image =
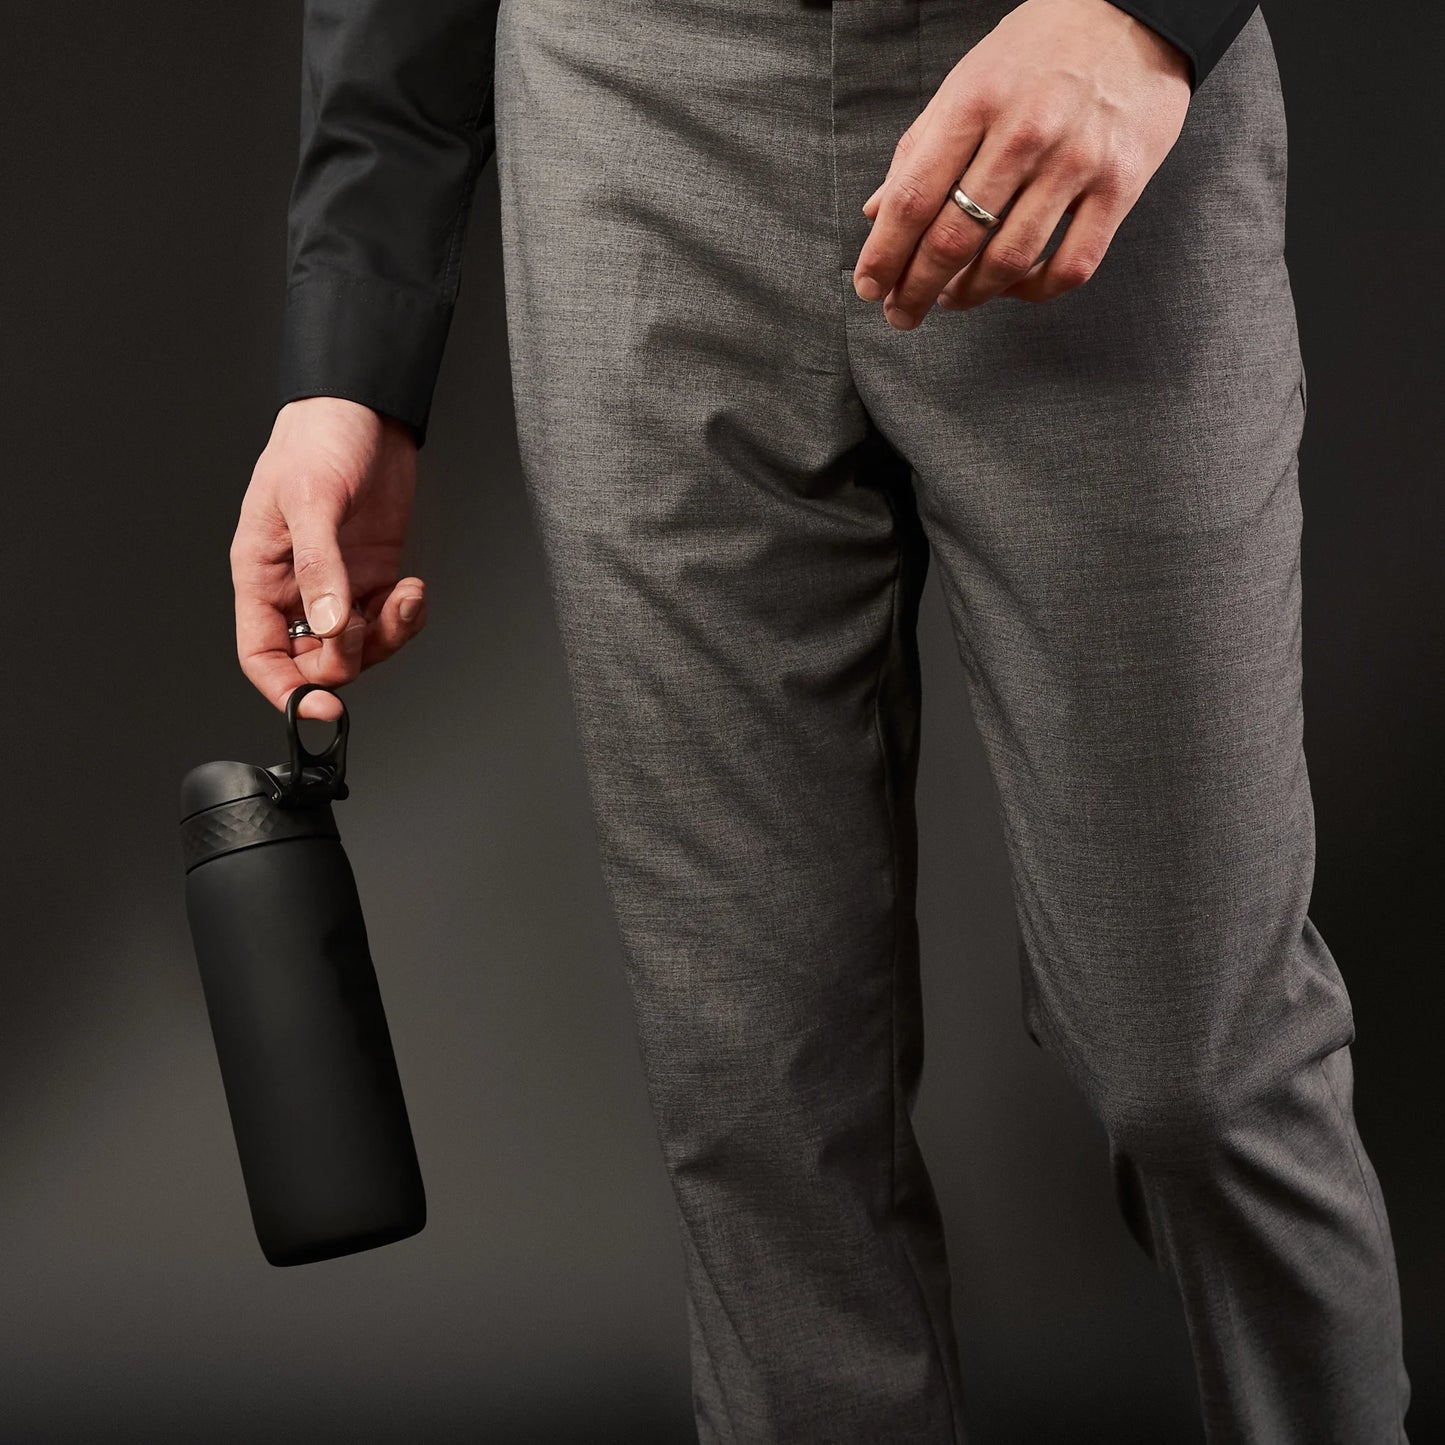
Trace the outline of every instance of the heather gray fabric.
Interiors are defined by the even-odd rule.
[[[909,1121],[921,1064],[912,793],[920,717],[914,619],[926,567],[936,559],[998,791],[1017,895],[1026,1028],[1061,1063],[1107,1129],[1123,1217],[1179,1296],[1190,1331],[1210,1445],[1384,1445],[1405,1440],[1399,1300],[1384,1202],[1352,1119],[1350,1001],[1333,957],[1309,918],[1314,822],[1301,738],[1298,444],[1304,418],[1303,373],[1283,244],[1287,132],[1272,43],[1258,12],[1194,98],[1183,133],[1087,286],[1040,306],[1000,300],[896,333],[848,279],[868,228],[859,207],[884,174],[896,140],[955,62],[1011,8],[1007,0],[631,0],[504,0],[497,38],[498,155],[512,368],[524,470],[551,572],[605,872],[621,932],[652,1105],[677,1202],[689,1285],[697,1427],[703,1445],[939,1445],[966,1440],[939,1217]]]

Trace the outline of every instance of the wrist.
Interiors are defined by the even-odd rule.
[[[1102,8],[1112,10],[1137,53],[1158,72],[1173,75],[1192,86],[1192,61],[1183,46],[1165,34],[1152,23],[1141,19],[1130,10],[1114,3],[1114,0],[1103,0]]]
[[[291,400],[283,404],[277,412],[272,434],[300,429],[345,435],[365,440],[374,445],[417,447],[416,432],[408,421],[346,397],[324,394],[319,394]]]

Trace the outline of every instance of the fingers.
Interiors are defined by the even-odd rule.
[[[368,601],[366,612],[368,622],[360,665],[364,669],[391,656],[424,627],[426,622],[425,590],[421,578],[409,577],[401,580],[385,592],[376,594]]]
[[[883,299],[884,316],[897,329],[913,329],[937,301],[947,309],[965,309],[1002,295],[1028,300],[1047,300],[1088,281],[1158,161],[1179,131],[1175,110],[1154,102],[1142,88],[1136,57],[1109,44],[1095,57],[1092,31],[1054,38],[1063,49],[1048,66],[1017,60],[1035,41],[1032,18],[999,28],[964,59],[899,144],[886,179],[862,209],[874,223],[854,269],[855,289],[864,300]],[[995,226],[975,219],[950,200],[955,187],[1002,220]],[[1041,264],[1044,250],[1065,214],[1070,218],[1066,242]],[[1098,67],[1097,83],[1082,84]]]
[[[916,327],[940,295],[941,288],[963,268],[985,267],[1000,287],[1019,279],[1037,258],[1052,227],[1045,230],[1035,249],[1025,254],[1015,248],[1028,244],[1027,237],[1037,224],[1031,219],[1011,228],[1012,240],[998,234],[1002,226],[993,228],[971,216],[949,198],[933,223],[925,230],[884,305],[885,316],[896,329],[908,330]],[[981,200],[970,181],[964,188],[967,195],[997,215],[1004,203]],[[1009,225],[1013,218],[1012,209],[1003,225]]]
[[[1050,256],[1038,262],[1018,280],[998,294],[1032,302],[1039,302],[1054,298],[1086,282],[1098,268],[1122,219],[1116,208],[1097,195],[1087,195],[1071,207],[1071,221],[1058,246]]]
[[[390,657],[426,626],[425,585],[419,577],[407,577],[387,588],[378,590],[355,608],[340,635],[323,639],[303,638],[292,640],[298,668],[307,680],[338,687],[355,679],[363,670]]]
[[[239,662],[245,675],[278,710],[284,711],[291,692],[302,683],[316,683],[336,690],[353,680],[366,668],[394,654],[424,627],[426,619],[424,584],[420,578],[408,577],[369,598],[365,607],[354,607],[342,632],[333,636],[290,638],[288,625],[300,606],[277,607],[256,589],[237,583],[235,598]],[[325,693],[308,693],[297,708],[298,716],[331,721],[341,716],[341,701]],[[403,608],[413,613],[404,617]]]
[[[934,224],[966,161],[984,137],[984,117],[980,105],[929,106],[901,140],[878,200],[875,223],[862,249],[854,271],[855,291],[864,300],[880,300],[893,290],[925,232]],[[962,225],[952,242],[960,253],[949,270],[940,274],[929,304],[946,279],[967,260],[969,241],[975,250],[982,238],[983,227],[953,206]],[[993,180],[983,195],[969,192],[981,204],[994,210],[1006,203],[1014,187],[1000,196],[998,181]]]
[[[339,637],[291,639],[288,633],[289,614],[294,615],[296,608],[280,609],[253,590],[239,585],[235,595],[238,659],[245,676],[279,710],[284,711],[292,691],[303,683],[317,683],[326,688],[339,687],[358,674],[367,620],[356,611]],[[309,693],[298,704],[298,717],[335,720],[342,712],[340,700],[323,693]]]
[[[1017,294],[1009,290],[1031,273],[1067,208],[1075,201],[1068,189],[1050,188],[1042,178],[1024,189],[1000,226],[994,229],[983,247],[966,266],[952,275],[936,298],[937,304],[947,310],[967,310],[1003,294]],[[909,290],[908,306],[915,306],[915,297],[926,290],[932,277],[921,277],[917,291]],[[919,316],[928,310],[929,301],[916,302]]]
[[[359,608],[353,607],[340,631],[319,641],[311,640],[307,646],[295,648],[295,664],[304,680],[317,683],[329,688],[339,688],[354,680],[362,669],[362,657],[368,626],[367,618]],[[333,712],[339,716],[340,707],[323,698],[317,700],[325,705],[327,715]],[[309,697],[300,704],[303,710]],[[306,639],[297,639],[292,641],[305,643]]]
[[[341,631],[352,611],[351,586],[339,539],[339,530],[348,498],[340,488],[297,488],[278,499],[291,540],[292,565],[305,617],[317,637],[332,637]]]
[[[884,307],[886,318],[898,329],[911,329],[921,321],[948,282],[966,267],[979,272],[970,284],[985,300],[1022,278],[1039,257],[1068,200],[1059,191],[1077,192],[1079,179],[1070,168],[1040,164],[1051,152],[1052,138],[1040,126],[1020,117],[992,124],[964,172],[947,183],[941,205],[917,239],[914,250],[897,273]],[[951,199],[955,185],[984,209],[1004,218],[994,228],[970,216]]]
[[[288,619],[264,594],[262,589],[250,583],[246,577],[239,575],[235,578],[235,606],[238,662],[249,681],[279,710],[283,710],[291,692],[303,682],[323,680],[305,675],[291,652],[292,642],[287,633]],[[309,694],[299,703],[298,716],[331,720],[340,715],[341,707],[337,701],[322,694]],[[311,651],[319,652],[324,643],[310,642]],[[304,639],[297,639],[297,650]]]
[[[922,132],[927,114],[926,109],[903,134],[896,146],[885,178],[864,204],[863,213],[871,220],[875,219],[878,205],[883,193],[907,157],[911,155]]]

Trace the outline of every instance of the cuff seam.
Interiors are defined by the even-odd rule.
[[[306,274],[294,278],[286,284],[285,295],[288,299],[297,291],[318,287],[325,288],[336,286],[364,292],[367,296],[397,308],[413,311],[451,311],[455,303],[435,293],[379,281],[373,276],[361,276],[332,267],[315,267]]]

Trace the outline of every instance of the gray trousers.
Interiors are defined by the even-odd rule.
[[[1306,392],[1285,255],[1286,123],[1271,37],[1258,11],[1194,99],[1182,134],[1086,286],[1041,305],[999,300],[897,333],[850,285],[868,225],[859,208],[885,174],[896,141],[959,58],[1014,6],[1007,0],[504,0],[499,20],[496,103],[508,322],[521,458],[557,608],[605,876],[621,934],[651,1104],[679,1215],[688,1286],[696,1425],[703,1445],[939,1445],[966,1440],[940,1215],[909,1119],[922,1067],[914,806],[920,683],[914,627],[925,570],[935,557],[1001,808],[1017,903],[1025,1025],[1103,1121],[1123,1218],[1182,1301],[1210,1445],[1395,1445],[1409,1394],[1386,1206],[1352,1118],[1352,1007],[1334,959],[1307,914],[1314,858],[1313,807],[1302,748],[1298,454]]]

